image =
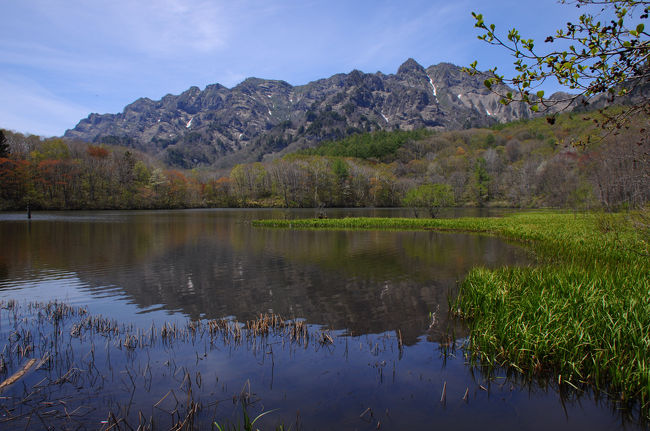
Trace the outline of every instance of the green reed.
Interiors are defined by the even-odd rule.
[[[650,259],[647,235],[628,221],[630,214],[581,214],[541,211],[496,218],[423,219],[348,218],[344,219],[288,220],[266,220],[254,223],[261,227],[352,229],[426,229],[475,232],[493,234],[524,244],[535,253],[538,263],[535,267],[474,268],[462,283],[458,296],[449,301],[455,315],[468,319],[470,325],[469,350],[481,363],[510,366],[530,376],[553,375],[559,382],[575,387],[590,384],[624,401],[639,402],[646,418],[650,409]]]

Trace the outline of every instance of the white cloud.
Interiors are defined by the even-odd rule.
[[[88,109],[60,98],[34,82],[20,77],[10,76],[0,76],[0,127],[24,133],[29,133],[44,136],[60,136],[65,132],[64,128],[72,128],[82,118],[88,115]]]
[[[211,52],[223,47],[227,41],[228,25],[223,9],[217,2],[202,0],[187,1],[177,0],[161,0],[153,2],[126,0],[116,0],[108,2],[101,2],[93,4],[96,14],[96,18],[109,17],[110,26],[99,24],[103,34],[120,43],[125,50],[134,50],[145,54],[157,56],[180,56],[186,54]],[[84,1],[82,6],[87,7],[88,3]]]
[[[117,56],[136,53],[143,56],[173,57],[185,54],[214,52],[224,46],[228,38],[231,20],[221,1],[201,0],[158,0],[154,1],[132,0],[32,0],[15,4],[10,11],[19,22],[10,22],[8,28],[0,29],[0,34],[5,33],[3,38],[16,41],[25,38],[40,37],[43,45],[55,46],[73,53],[81,53],[94,57],[97,51],[108,51]]]

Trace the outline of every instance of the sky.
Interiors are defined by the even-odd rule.
[[[465,66],[476,60],[482,70],[497,66],[500,73],[512,72],[512,59],[505,50],[490,46],[478,39],[471,12],[483,13],[486,23],[493,23],[504,33],[516,26],[526,38],[533,38],[539,43],[579,15],[581,10],[549,0],[506,0],[500,1],[454,0],[154,0],[0,0],[2,23],[0,27],[0,128],[45,136],[59,136],[91,113],[117,113],[140,96],[158,100],[167,94],[178,94],[190,87],[219,83],[230,88],[249,77],[284,80],[293,85],[302,85],[314,80],[352,71],[394,73],[405,60],[412,58],[425,67],[443,62]],[[548,93],[560,88],[545,88]]]

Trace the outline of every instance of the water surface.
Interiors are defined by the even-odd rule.
[[[635,428],[619,414],[587,393],[581,397],[561,395],[543,384],[521,382],[502,373],[488,378],[467,365],[461,349],[447,356],[439,343],[447,343],[450,327],[459,339],[467,334],[462,323],[448,321],[448,297],[457,293],[458,283],[473,266],[531,265],[532,259],[524,249],[493,237],[479,235],[404,231],[301,231],[252,228],[251,219],[313,217],[315,210],[190,210],[184,211],[62,212],[34,213],[31,222],[18,213],[0,213],[0,299],[40,300],[56,299],[87,307],[89,311],[145,328],[170,322],[227,317],[244,321],[265,313],[277,313],[288,319],[304,319],[310,326],[331,329],[335,343],[322,348],[287,349],[281,340],[266,340],[263,346],[275,346],[269,362],[267,347],[261,354],[248,346],[210,346],[199,364],[191,345],[179,344],[177,351],[165,351],[218,382],[220,397],[230,397],[247,384],[266,409],[280,409],[268,421],[299,422],[306,429],[393,429],[413,429],[431,425],[461,429],[481,427],[511,429]],[[397,210],[327,210],[328,217],[357,216],[409,216],[408,212]],[[142,405],[153,404],[165,393],[167,382],[161,373],[160,382],[138,400]],[[487,210],[456,210],[442,216],[494,215]],[[210,398],[214,390],[203,388],[195,393]],[[439,402],[445,385],[449,389],[444,403]],[[156,363],[163,370],[170,361]],[[398,349],[398,335],[404,346]]]

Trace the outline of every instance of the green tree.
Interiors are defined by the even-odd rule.
[[[479,206],[482,206],[489,197],[489,185],[491,178],[486,167],[487,164],[485,158],[479,157],[475,162],[473,172],[473,177],[470,189],[472,194],[472,197]]]
[[[332,163],[332,170],[338,181],[341,183],[346,180],[349,175],[349,171],[347,163],[339,158],[336,158]]]
[[[504,105],[518,100],[529,104],[533,112],[562,103],[561,108],[568,108],[570,102],[581,100],[586,104],[592,97],[605,93],[612,102],[614,97],[630,94],[637,88],[647,86],[650,78],[649,56],[650,52],[649,34],[644,24],[650,14],[650,1],[624,0],[560,0],[564,4],[571,4],[587,10],[576,23],[567,23],[566,29],[560,29],[545,39],[544,50],[531,39],[525,39],[516,28],[511,29],[506,36],[499,35],[494,24],[486,24],[482,14],[472,13],[476,21],[475,26],[484,32],[478,37],[489,44],[499,46],[511,52],[515,59],[514,64],[518,75],[508,79],[496,73],[496,67],[491,69],[484,82],[485,86],[501,95]],[[650,105],[646,94],[639,99],[621,114],[607,117],[603,125],[619,126],[634,112],[650,113]],[[539,87],[548,79],[554,79],[561,85],[567,88],[574,94],[563,100],[549,99]],[[480,74],[475,60],[467,70],[472,74]],[[500,83],[516,88],[516,92],[510,91]],[[549,117],[551,123],[555,117]]]
[[[409,190],[403,200],[403,205],[407,207],[413,208],[415,216],[419,216],[417,210],[421,208],[427,209],[431,218],[435,218],[441,208],[455,205],[454,193],[450,185],[446,184],[426,184]]]

